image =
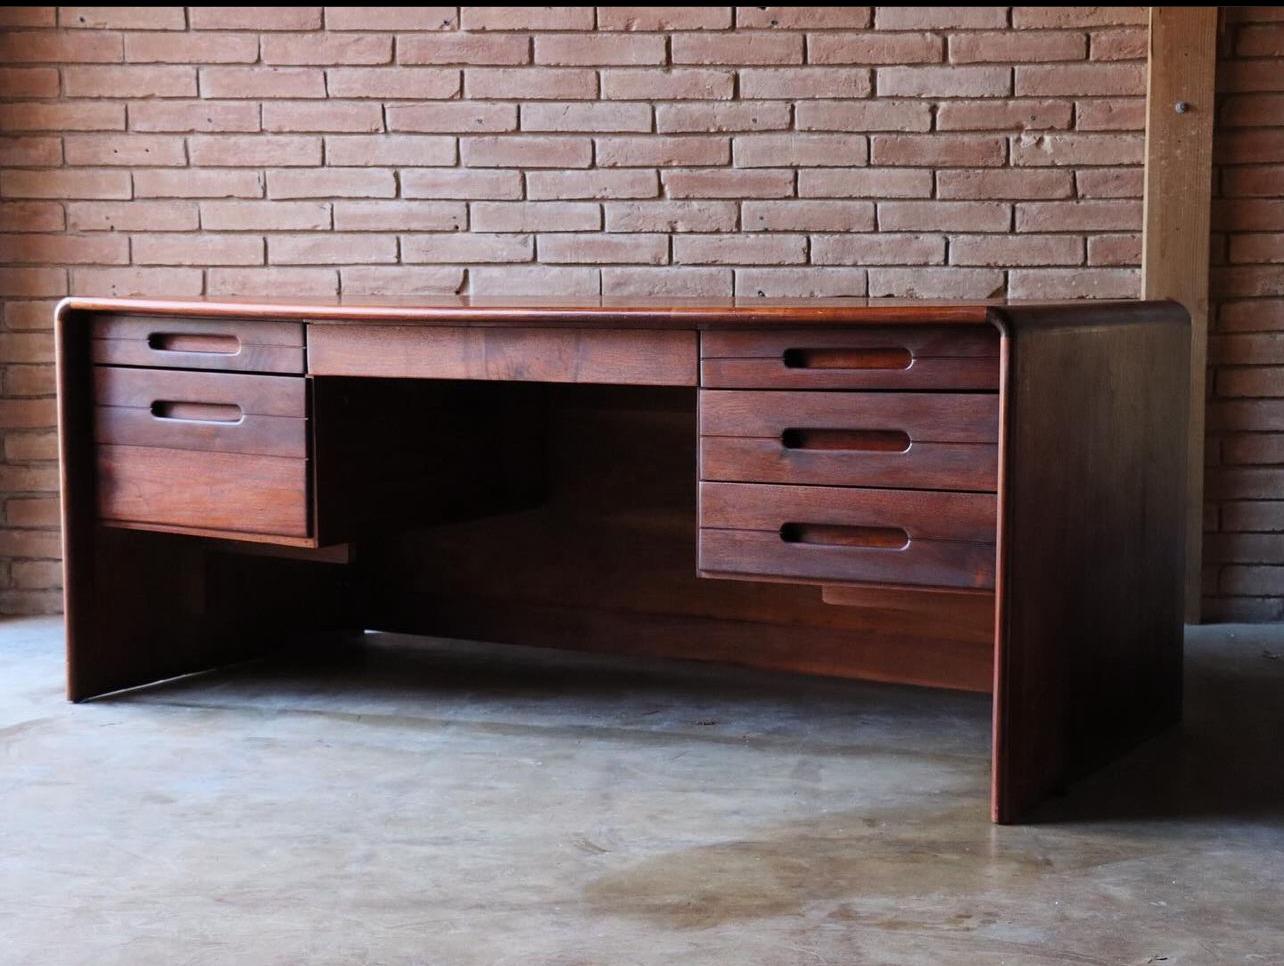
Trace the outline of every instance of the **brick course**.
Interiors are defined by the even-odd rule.
[[[0,558],[0,611],[50,610],[59,606],[49,313],[63,294],[356,295],[415,294],[821,295],[1115,297],[1138,291],[1145,40],[1145,8],[867,7],[255,7],[78,8],[26,7],[0,11],[0,325]],[[1279,28],[1264,8],[1237,8],[1228,24],[1219,133],[1210,503],[1209,605],[1215,617],[1284,617],[1284,539],[1259,539],[1284,530],[1284,404],[1271,389],[1284,364],[1284,137]]]

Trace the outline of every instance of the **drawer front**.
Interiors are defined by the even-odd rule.
[[[212,319],[173,319],[158,317],[99,315],[91,319],[91,357],[95,364],[192,369],[301,374],[305,372],[304,327],[299,323]]]
[[[997,487],[998,437],[997,397],[990,394],[708,391],[700,393],[700,479],[714,481],[994,491]]]
[[[701,338],[701,385],[710,388],[840,389],[930,389],[997,390],[999,378],[999,343],[997,330],[990,326],[910,326],[839,329],[766,330],[704,333]]]
[[[100,443],[301,458],[308,456],[306,381],[301,378],[187,371],[96,367],[94,371],[95,440]]]
[[[104,522],[301,537],[309,535],[308,488],[308,464],[307,460],[136,446],[99,445],[96,449],[98,516]]]
[[[986,590],[994,587],[997,500],[988,494],[823,487],[702,483],[700,489],[699,567],[703,573],[848,583],[870,583]]]

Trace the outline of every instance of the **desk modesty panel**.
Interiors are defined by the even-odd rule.
[[[312,650],[368,629],[727,662],[782,670],[994,693],[993,819],[1016,822],[1049,794],[1179,718],[1188,320],[1175,302],[948,303],[853,299],[684,301],[446,300],[399,304],[68,298],[56,313],[70,698],[76,701],[292,647]]]

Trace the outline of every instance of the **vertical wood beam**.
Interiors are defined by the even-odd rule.
[[[1186,622],[1195,623],[1200,620],[1207,347],[1209,304],[1209,275],[1212,148],[1218,7],[1151,7],[1150,11],[1143,228],[1142,285],[1144,299],[1176,299],[1191,315],[1191,386],[1188,430],[1186,560]]]

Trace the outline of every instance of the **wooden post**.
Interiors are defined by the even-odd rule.
[[[1143,297],[1150,299],[1171,298],[1183,304],[1191,316],[1191,385],[1188,436],[1188,478],[1186,564],[1186,622],[1195,623],[1200,619],[1207,346],[1212,144],[1218,7],[1151,7],[1150,12],[1142,272]]]

